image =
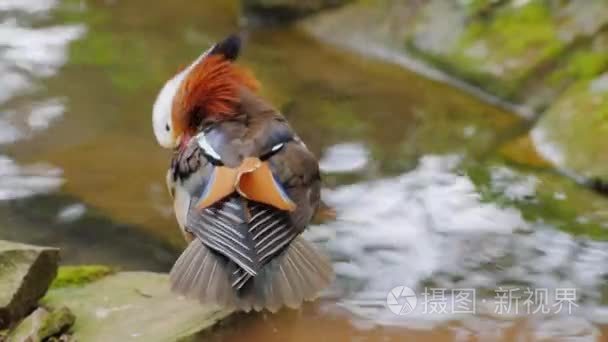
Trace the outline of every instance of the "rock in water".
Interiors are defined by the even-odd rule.
[[[102,341],[144,341],[148,342],[179,341],[197,334],[231,313],[230,312],[212,307],[206,307],[195,301],[183,299],[171,293],[168,275],[144,272],[126,272],[108,276],[84,286],[59,288],[50,290],[43,302],[50,307],[68,307],[76,316],[76,322],[72,329],[74,340],[91,342]]]
[[[0,329],[5,328],[12,322],[18,321],[31,311],[46,292],[57,272],[59,257],[59,249],[32,246],[4,241],[0,241]]]
[[[588,81],[579,81],[570,87],[551,105],[547,111],[537,123],[532,133],[533,140],[538,151],[555,166],[568,174],[575,175],[584,179],[595,180],[596,184],[590,184],[597,190],[606,193],[604,184],[608,184],[608,142],[605,138],[608,131],[608,79],[608,72]]]

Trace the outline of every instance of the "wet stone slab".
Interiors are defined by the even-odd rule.
[[[144,341],[155,342],[183,340],[210,327],[231,313],[217,308],[201,306],[198,302],[185,300],[172,294],[169,289],[168,276],[163,274],[144,272],[126,272],[110,276],[81,287],[69,287],[50,290],[43,303],[51,307],[68,307],[77,317],[73,329],[75,338],[80,341]]]

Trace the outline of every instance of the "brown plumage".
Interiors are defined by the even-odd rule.
[[[233,63],[221,54],[214,54],[205,58],[191,70],[189,74],[182,83],[175,97],[173,106],[172,117],[176,129],[180,131],[187,131],[196,129],[203,118],[210,120],[221,120],[235,115],[239,100],[239,87],[245,87],[253,91],[259,89],[259,84],[250,71]]]
[[[168,185],[174,196],[174,205],[178,221],[190,244],[171,270],[171,281],[176,292],[205,303],[247,311],[264,309],[275,311],[284,306],[296,308],[305,300],[313,300],[333,279],[331,263],[300,235],[308,225],[318,208],[320,201],[320,175],[317,161],[279,112],[255,93],[251,76],[244,76],[232,62],[236,56],[232,44],[220,43],[219,53],[214,49],[184,81],[176,98],[178,119],[197,135],[182,142],[182,146],[176,150],[168,176]]]

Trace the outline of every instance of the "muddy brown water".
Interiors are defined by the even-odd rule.
[[[423,78],[412,71],[339,50],[315,40],[296,28],[250,30],[241,63],[250,67],[263,83],[262,93],[280,108],[321,161],[326,187],[325,198],[338,211],[338,220],[314,226],[308,237],[330,253],[336,266],[337,280],[320,301],[295,311],[283,311],[278,314],[239,314],[202,336],[201,340],[232,341],[398,341],[402,340],[457,341],[600,340],[605,333],[608,260],[604,229],[608,202],[536,162],[537,155],[525,143],[505,153],[505,147],[525,133],[530,124],[513,113],[482,102],[455,88]],[[0,124],[0,238],[60,246],[65,252],[64,263],[106,263],[125,269],[167,271],[183,246],[163,183],[170,153],[157,147],[151,131],[150,117],[153,100],[163,82],[216,40],[238,29],[237,7],[234,1],[109,1],[42,1],[28,2],[10,1],[0,8],[0,31],[5,31],[5,54],[0,57],[3,72]],[[387,293],[395,286],[409,286],[419,294],[425,287],[476,289],[480,301],[493,299],[492,292],[500,286],[540,288],[577,288],[581,310],[571,315],[548,315],[540,317],[492,315],[492,309],[479,307],[479,313],[465,316],[393,315],[386,306]]]
[[[317,341],[322,342],[345,341],[380,341],[384,342],[405,341],[452,342],[452,341],[481,342],[489,341],[496,342],[527,341],[566,341],[589,340],[605,341],[608,336],[608,328],[602,328],[600,334],[590,338],[583,336],[572,336],[566,337],[555,334],[546,334],[546,336],[539,336],[531,322],[525,319],[502,322],[482,332],[457,322],[447,323],[432,329],[407,329],[391,326],[378,326],[361,328],[354,325],[348,313],[332,315],[324,315],[313,305],[308,305],[299,312],[284,312],[280,315],[257,314],[247,316],[243,314],[234,317],[209,332],[202,334],[198,337],[198,341],[211,341],[234,342],[249,340],[254,341],[291,341],[296,342]]]

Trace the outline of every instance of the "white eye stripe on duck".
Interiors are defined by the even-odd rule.
[[[287,143],[283,142],[281,143],[279,143],[271,147],[271,149],[267,152],[261,155],[260,158],[262,161],[266,160],[270,158],[280,151],[285,145]]]
[[[285,144],[284,143],[281,143],[274,145],[271,150],[271,152],[275,152],[281,149]]]
[[[221,157],[213,148],[208,142],[206,138],[204,133],[199,133],[196,137],[199,147],[203,150],[205,154],[214,159],[218,161],[221,161]]]

